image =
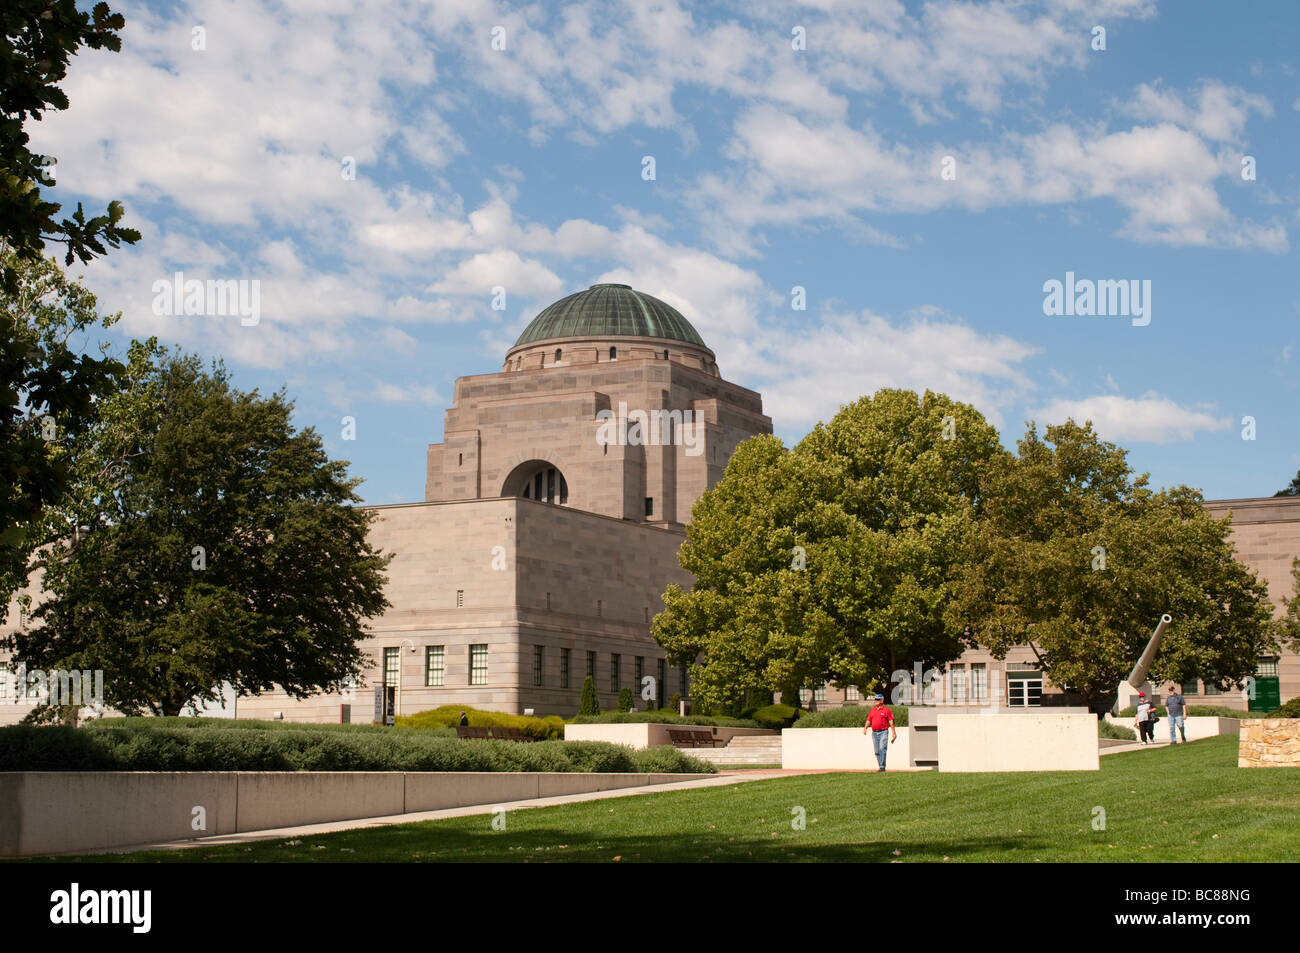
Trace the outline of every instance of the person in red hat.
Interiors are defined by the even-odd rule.
[[[1142,744],[1154,743],[1154,730],[1153,707],[1145,693],[1139,693],[1139,702],[1136,708],[1135,720],[1134,724],[1138,731],[1140,740]]]

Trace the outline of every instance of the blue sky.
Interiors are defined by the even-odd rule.
[[[370,504],[423,499],[425,445],[438,440],[456,376],[499,371],[505,350],[542,306],[598,281],[625,281],[680,308],[716,353],[724,377],[760,391],[777,433],[790,444],[843,404],[886,385],[939,390],[979,407],[1012,446],[1025,424],[1089,418],[1159,485],[1189,483],[1213,499],[1271,495],[1300,469],[1294,362],[1300,310],[1294,234],[1300,226],[1300,53],[1300,6],[1280,0],[1241,7],[1188,0],[930,2],[500,4],[487,1],[113,3],[127,20],[122,53],[79,53],[64,84],[72,108],[29,126],[34,149],[56,157],[57,202],[122,200],[144,239],[82,270],[106,311],[123,311],[117,341],[150,335],[226,361],[243,388],[288,389],[300,425],[317,427],[332,455],[349,459]],[[1136,327],[1128,316],[1044,315],[1044,282],[1078,278],[1151,281],[1150,324]],[[153,314],[153,284],[180,271],[190,280],[259,280],[261,317]],[[490,308],[494,286],[506,288],[506,311]],[[806,288],[807,310],[791,309],[793,287]],[[356,440],[342,440],[342,417],[356,418]],[[1256,418],[1256,440],[1242,440],[1242,417]],[[643,179],[643,156],[655,157],[655,180]],[[1244,156],[1254,157],[1255,179],[1242,178]]]

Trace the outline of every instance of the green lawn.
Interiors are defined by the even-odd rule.
[[[511,812],[504,831],[494,831],[488,815],[226,847],[79,858],[85,861],[435,861],[903,861],[1215,861],[1300,861],[1300,770],[1236,768],[1237,739],[1223,737],[1166,748],[1103,757],[1100,772],[962,775],[925,773],[805,775],[695,791],[670,792]],[[796,806],[805,810],[806,830],[791,829]],[[1092,829],[1096,807],[1105,809],[1105,830]]]

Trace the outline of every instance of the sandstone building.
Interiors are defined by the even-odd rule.
[[[445,419],[443,442],[428,447],[424,502],[378,507],[371,542],[395,556],[388,569],[390,610],[369,624],[368,652],[374,664],[365,682],[347,693],[297,701],[278,693],[236,700],[236,716],[311,721],[369,721],[376,717],[375,686],[382,704],[403,715],[447,704],[567,716],[576,712],[584,678],[593,675],[603,708],[614,708],[620,689],[630,687],[639,700],[643,677],[654,677],[659,699],[690,694],[685,672],[668,667],[664,652],[650,637],[650,622],[669,583],[692,584],[676,560],[694,501],[721,478],[734,447],[752,435],[772,433],[758,393],[722,379],[714,354],[685,317],[664,302],[620,284],[598,284],[546,307],[521,334],[498,372],[459,378]],[[1216,518],[1231,512],[1238,555],[1266,579],[1275,605],[1292,595],[1291,559],[1300,553],[1300,497],[1209,502]],[[978,649],[948,667],[944,696],[958,702],[1036,705],[1053,692],[1027,646],[999,661]],[[1282,701],[1300,694],[1300,655],[1261,660],[1260,679],[1278,678]],[[1202,679],[1184,687],[1189,702],[1245,707],[1241,699]],[[816,689],[814,705],[833,706],[862,700],[858,691],[831,686]],[[28,706],[6,705],[0,685],[0,723],[17,721]],[[20,621],[12,608],[7,627]]]

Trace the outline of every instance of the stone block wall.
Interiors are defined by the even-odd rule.
[[[1239,738],[1239,767],[1300,767],[1300,719],[1263,718],[1242,720]]]

